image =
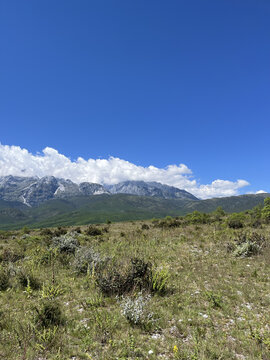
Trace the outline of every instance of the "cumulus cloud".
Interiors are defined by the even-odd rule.
[[[127,180],[156,181],[183,189],[202,199],[214,197],[228,196],[237,195],[239,189],[250,184],[244,180],[231,181],[227,180],[215,180],[210,184],[200,184],[193,178],[191,170],[185,164],[173,165],[169,165],[165,168],[159,168],[151,165],[147,167],[138,166],[125,160],[113,157],[106,159],[84,159],[80,157],[75,161],[73,161],[53,148],[47,147],[41,153],[35,154],[30,153],[29,151],[18,146],[0,145],[0,176],[12,175],[17,176],[36,176],[41,177],[50,175],[72,180],[74,182],[78,183],[86,181],[104,184],[115,184]]]

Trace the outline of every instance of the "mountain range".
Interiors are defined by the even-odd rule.
[[[0,177],[0,199],[7,201],[17,201],[29,206],[37,206],[46,201],[53,199],[67,199],[76,196],[85,196],[105,194],[128,194],[142,196],[151,196],[166,199],[183,199],[198,200],[196,197],[186,191],[171,186],[165,185],[155,182],[133,181],[127,181],[114,185],[109,185],[105,186],[94,183],[84,182],[77,184],[69,180],[47,176],[42,178],[34,177],[24,177],[12,176]]]
[[[157,217],[184,215],[193,211],[211,212],[220,206],[227,212],[238,212],[246,210],[263,203],[264,199],[270,194],[245,195],[211,199],[200,200],[186,191],[170,186],[154,182],[132,181],[127,181],[114,185],[103,185],[86,182],[77,185],[70,180],[61,179],[50,176],[41,178],[33,177],[26,177],[6,176],[0,178],[0,230],[21,228],[26,225],[32,227],[46,227],[62,225],[79,225],[104,222],[108,220],[115,221],[147,219]]]

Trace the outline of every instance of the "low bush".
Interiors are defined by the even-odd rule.
[[[58,249],[60,253],[70,253],[74,254],[76,250],[79,246],[79,243],[77,239],[71,233],[69,234],[63,235],[59,237],[54,237],[52,240],[52,245],[53,247]]]
[[[36,290],[40,288],[40,283],[39,281],[33,274],[21,269],[20,269],[17,274],[16,274],[19,285],[23,288],[25,288],[28,286],[32,287],[31,288],[31,289]]]
[[[169,228],[173,228],[180,227],[182,222],[177,219],[169,217],[166,217],[166,218],[156,222],[154,222],[154,227],[167,229]]]
[[[209,214],[198,212],[200,211],[195,211],[191,213],[186,215],[184,219],[184,223],[188,225],[199,224],[210,224],[212,221],[211,217]]]
[[[229,252],[233,252],[233,255],[237,257],[247,257],[255,255],[261,252],[263,248],[266,244],[266,240],[264,236],[261,235],[256,232],[252,232],[254,233],[245,233],[239,234],[237,238],[232,242],[227,245],[227,249]]]
[[[53,236],[53,232],[49,229],[47,228],[43,228],[45,229],[41,229],[40,234],[40,235],[44,236],[48,236],[49,237]]]
[[[136,258],[132,258],[129,263],[121,264],[108,263],[107,266],[102,268],[100,272],[99,270],[96,275],[96,282],[98,286],[103,293],[107,295],[121,295],[127,293],[136,288],[140,290],[144,289],[151,290],[152,284],[151,264],[144,262],[144,260]]]
[[[103,262],[99,253],[95,252],[92,248],[86,247],[80,247],[76,252],[74,262],[73,264],[75,269],[77,273],[86,274],[88,270],[89,270],[93,271],[97,266],[98,265],[100,266]]]
[[[9,277],[7,272],[5,268],[0,267],[0,291],[4,291],[8,289],[9,285]]]
[[[52,326],[58,326],[63,324],[64,323],[64,319],[62,313],[59,303],[54,300],[44,300],[46,301],[42,301],[39,307],[34,307],[35,315],[35,321],[38,327],[46,328]]]
[[[59,237],[59,236],[67,234],[67,230],[64,228],[60,226],[53,232],[53,234],[55,237]]]
[[[244,222],[245,218],[244,214],[240,213],[233,213],[235,214],[231,214],[227,219],[227,224],[229,228],[235,229],[239,229],[244,227]]]
[[[103,232],[101,232],[103,231],[94,226],[90,226],[85,230],[85,234],[89,236],[97,236],[102,235]]]
[[[121,309],[121,313],[128,321],[131,325],[135,325],[142,326],[147,328],[152,325],[153,321],[153,313],[149,311],[148,306],[147,306],[151,297],[150,295],[144,295],[140,292],[138,296],[134,296],[122,297],[120,305]]]
[[[1,254],[0,255],[0,262],[9,262],[14,263],[18,261],[19,260],[24,258],[24,255],[21,253],[8,248],[5,248]]]

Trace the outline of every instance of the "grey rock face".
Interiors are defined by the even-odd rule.
[[[52,176],[47,176],[42,178],[28,177],[23,177],[7,176],[5,177],[0,177],[0,199],[8,201],[18,201],[30,206],[36,206],[45,201],[56,198],[66,198],[74,196],[87,195],[92,195],[105,193],[109,193],[102,185],[89,183],[83,183],[79,185],[75,184],[71,180],[59,179]]]
[[[42,178],[30,177],[4,176],[6,177],[0,177],[0,199],[7,201],[18,201],[28,206],[36,206],[48,200],[58,198],[68,198],[74,196],[87,196],[103,194],[116,194],[121,193],[142,196],[146,196],[157,197],[167,199],[181,199],[198,200],[195,196],[185,191],[171,186],[165,185],[155,182],[133,181],[126,181],[118,184],[105,187],[99,184],[94,183],[84,182],[78,185],[69,180],[47,176]]]
[[[94,183],[93,183],[84,182],[79,184],[79,188],[82,194],[85,195],[97,195],[105,193],[109,194],[110,192],[103,187],[102,185]]]
[[[168,199],[181,199],[198,200],[196,197],[184,190],[181,190],[177,188],[156,182],[132,181],[127,181],[114,185],[107,186],[108,190],[113,194],[120,193],[130,194],[144,196],[150,196]]]

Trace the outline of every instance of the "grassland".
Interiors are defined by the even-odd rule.
[[[192,212],[196,210],[202,212],[209,213],[221,206],[227,213],[239,212],[247,210],[259,205],[263,206],[264,200],[270,195],[265,193],[263,194],[253,194],[195,201],[182,199],[164,199],[158,198],[124,194],[100,195],[74,197],[67,199],[57,199],[49,200],[36,207],[30,207],[18,202],[9,202],[0,200],[0,229],[5,230],[19,229],[25,226],[33,228],[40,228],[58,226],[67,226],[103,223],[108,219],[114,222],[123,221],[141,220],[154,218],[161,218],[168,215],[175,216],[184,215]]]
[[[92,227],[83,226],[79,228],[2,231],[0,243],[0,359],[54,360],[59,359],[103,359],[143,359],[222,360],[244,359],[249,360],[270,359],[270,295],[269,291],[270,259],[269,233],[270,225],[262,224],[255,229],[247,223],[240,229],[228,228],[225,215],[213,218],[208,224],[191,224],[183,219],[177,220],[169,218],[163,221],[142,221],[105,224]],[[238,251],[240,247],[253,241],[258,245],[255,252],[252,246],[250,252]]]

